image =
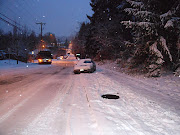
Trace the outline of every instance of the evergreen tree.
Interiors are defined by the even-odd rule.
[[[95,57],[96,55],[97,57],[100,55],[106,59],[108,58],[113,59],[111,58],[115,58],[120,54],[117,52],[124,50],[124,45],[122,42],[122,36],[126,37],[126,38],[130,39],[130,36],[124,36],[125,35],[127,34],[127,31],[123,28],[121,23],[120,23],[123,18],[125,18],[124,12],[122,12],[125,5],[125,4],[124,0],[117,0],[119,1],[113,0],[92,0],[90,5],[92,6],[92,11],[93,9],[94,13],[91,18],[90,16],[87,17],[91,20],[90,26],[90,30],[89,34],[90,34],[87,39],[86,49],[88,54],[90,54]]]
[[[128,14],[132,14],[134,17],[134,19],[127,21],[122,21],[122,25],[123,24],[128,28],[132,29],[133,31],[134,38],[136,49],[134,53],[134,63],[132,63],[137,65],[147,63],[148,67],[149,76],[158,76],[160,75],[161,67],[162,67],[164,62],[169,63],[171,63],[173,60],[172,56],[168,47],[168,45],[164,35],[164,33],[171,23],[168,23],[167,19],[165,22],[165,18],[170,17],[171,19],[173,15],[176,11],[173,12],[173,14],[170,14],[171,10],[166,13],[162,15],[163,14],[158,14],[157,10],[153,11],[154,10],[148,10],[152,5],[147,5],[141,1],[141,2],[138,1],[126,0],[131,6],[130,8],[126,8],[125,10]],[[180,18],[174,18],[174,20],[178,20]],[[177,5],[176,10],[179,8]]]

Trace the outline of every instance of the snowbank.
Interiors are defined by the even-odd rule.
[[[35,68],[42,68],[52,66],[50,65],[39,65],[36,60],[34,63],[26,63],[19,61],[18,60],[18,65],[16,60],[11,60],[11,59],[9,60],[0,60],[0,76],[4,75],[8,73],[9,75],[9,73],[18,72],[25,72],[27,70],[33,70]]]

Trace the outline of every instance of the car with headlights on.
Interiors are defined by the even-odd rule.
[[[90,59],[80,59],[74,67],[74,73],[77,74],[81,73],[82,72],[87,72],[91,73],[95,71],[96,71],[96,65],[94,61]]]
[[[62,54],[61,56],[57,57],[57,60],[61,60],[65,58],[64,57]]]
[[[38,58],[38,63],[41,64],[51,64],[52,62],[52,55],[50,51],[40,51],[37,56]]]

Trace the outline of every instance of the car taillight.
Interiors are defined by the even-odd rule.
[[[51,62],[51,59],[49,59],[48,62]]]
[[[42,59],[38,59],[39,62],[43,62],[43,60]]]

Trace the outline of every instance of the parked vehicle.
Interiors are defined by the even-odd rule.
[[[52,62],[52,56],[50,51],[40,51],[37,56],[38,58],[38,63],[40,64],[44,64],[42,63],[47,64],[51,64]]]
[[[77,74],[83,72],[88,72],[92,73],[92,72],[96,71],[96,65],[94,61],[90,59],[83,59],[79,60],[77,64],[74,66],[74,73]]]

